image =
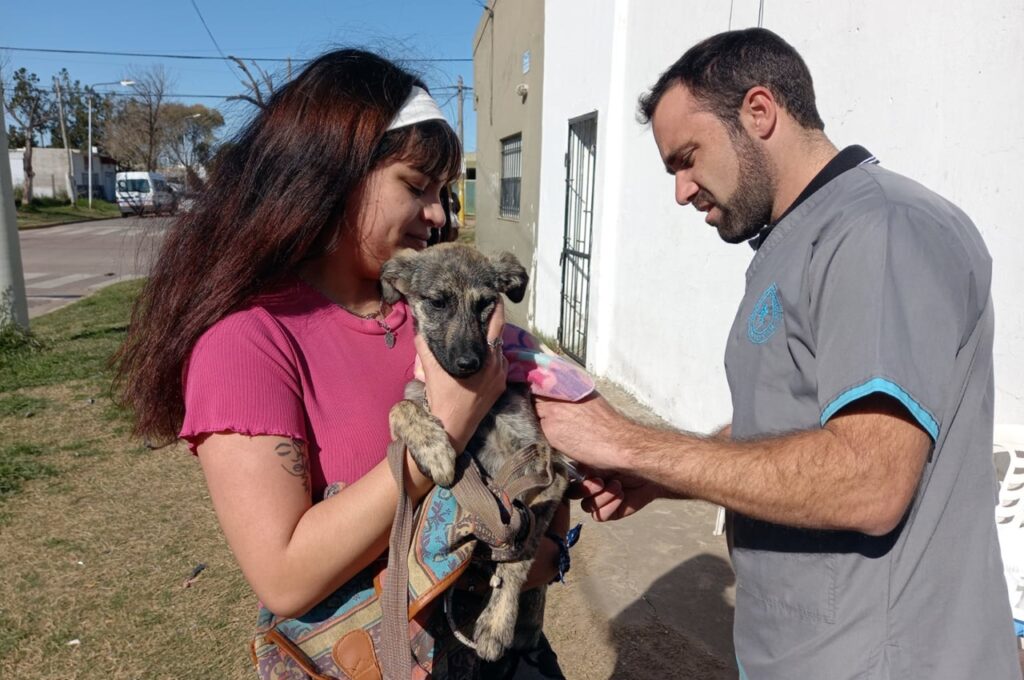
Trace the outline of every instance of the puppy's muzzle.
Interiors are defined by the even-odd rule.
[[[482,365],[481,359],[475,355],[471,354],[467,354],[455,357],[454,364],[458,371],[460,377],[465,377],[471,375],[479,370]]]

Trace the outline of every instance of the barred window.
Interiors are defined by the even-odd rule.
[[[519,219],[520,210],[521,162],[522,140],[521,133],[501,140],[502,148],[502,166],[500,204],[499,216],[503,218]]]

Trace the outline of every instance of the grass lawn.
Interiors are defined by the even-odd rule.
[[[252,678],[246,645],[257,607],[219,531],[197,462],[179,445],[151,451],[129,435],[129,419],[110,401],[107,359],[124,337],[130,305],[141,285],[138,281],[113,285],[86,299],[35,320],[32,343],[0,335],[0,527],[0,678]],[[207,567],[189,589],[182,584],[199,562]]]
[[[90,211],[86,199],[79,199],[76,205],[59,204],[49,199],[43,199],[38,205],[24,206],[17,208],[17,221],[19,229],[27,229],[54,224],[86,220],[115,218],[120,216],[120,212],[116,204],[97,199],[93,199],[93,206]]]

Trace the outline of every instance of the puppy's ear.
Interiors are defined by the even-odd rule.
[[[524,297],[529,278],[527,272],[515,256],[507,252],[503,252],[491,258],[491,262],[495,277],[495,286],[498,291],[502,292],[512,301],[516,303],[521,302]]]
[[[398,301],[408,290],[411,278],[415,268],[415,251],[410,249],[401,251],[382,265],[380,273],[380,279],[382,291],[382,296],[387,303],[392,304]]]

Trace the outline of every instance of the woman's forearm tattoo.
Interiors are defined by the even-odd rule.
[[[307,496],[310,492],[310,477],[308,457],[305,444],[297,439],[289,442],[282,442],[275,447],[276,454],[285,460],[280,466],[291,475],[300,479]]]

